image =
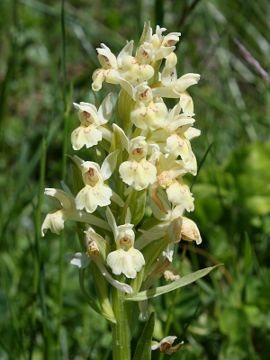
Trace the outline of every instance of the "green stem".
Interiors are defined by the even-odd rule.
[[[129,326],[127,309],[124,300],[124,293],[113,288],[112,301],[113,299],[113,308],[117,323],[112,326],[113,342],[113,360],[130,360],[131,356],[130,345],[130,330]]]

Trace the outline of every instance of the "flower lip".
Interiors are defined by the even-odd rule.
[[[136,278],[137,272],[139,272],[145,264],[144,258],[141,252],[133,247],[132,247],[126,251],[120,248],[110,253],[107,258],[107,263],[110,267],[115,275],[123,274],[128,278]]]

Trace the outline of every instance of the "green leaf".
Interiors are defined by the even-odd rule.
[[[101,314],[101,310],[99,305],[98,305],[96,301],[93,297],[89,295],[85,287],[84,283],[84,279],[85,269],[80,269],[79,272],[79,282],[82,292],[86,299],[89,305],[93,310],[99,314]]]
[[[209,267],[205,268],[184,276],[177,280],[167,285],[149,289],[138,293],[133,295],[128,295],[126,296],[126,300],[131,301],[142,301],[159,296],[190,284],[203,277],[209,273],[214,269],[221,265],[215,265],[217,266]]]
[[[129,208],[131,212],[132,216],[132,220],[131,218],[132,223],[136,226],[142,219],[144,215],[145,211],[146,198],[147,194],[147,190],[143,190],[138,192],[136,191],[132,191],[132,192],[129,203]]]
[[[131,223],[135,225],[136,226],[142,219],[145,213],[146,200],[147,194],[147,190],[135,191],[137,190],[132,189],[131,188],[124,207],[123,208],[121,216],[121,222],[123,223],[125,220],[129,212],[131,213],[131,220],[130,218]]]
[[[116,321],[112,307],[109,298],[108,284],[106,280],[95,263],[93,263],[89,265],[91,266],[92,264],[91,271],[93,275],[94,282],[98,297],[102,314],[106,319],[113,323],[116,323]]]
[[[155,314],[153,311],[150,316],[146,324],[145,325],[138,342],[136,348],[135,353],[133,357],[133,360],[150,360],[151,358],[151,347],[152,337],[154,329],[155,319]]]
[[[153,264],[156,260],[168,246],[168,242],[165,238],[161,238],[149,244],[144,248],[142,252],[145,259],[146,264],[145,267],[145,276],[147,276],[152,267]]]
[[[109,224],[111,229],[112,229],[114,236],[116,236],[117,225],[115,219],[115,218],[110,208],[108,207],[107,207],[105,212],[108,223]]]
[[[84,185],[81,172],[78,158],[72,157],[73,156],[68,156],[69,159],[72,160],[71,172],[70,177],[72,179],[72,183],[70,184],[72,192],[75,194],[76,194],[82,189]]]

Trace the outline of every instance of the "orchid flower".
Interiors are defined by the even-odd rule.
[[[148,146],[146,142],[144,137],[140,136],[130,140],[128,149],[129,155],[129,159],[121,164],[119,168],[119,172],[122,179],[125,183],[131,186],[138,191],[142,190],[146,188],[151,184],[153,184],[156,180],[156,175],[157,171],[154,165],[146,159],[148,151]]]
[[[153,56],[152,62],[154,62],[165,58],[175,50],[175,45],[179,40],[181,33],[177,32],[173,32],[168,34],[164,36],[163,34],[166,30],[166,28],[162,28],[157,25],[155,34],[152,29],[148,24],[146,24],[143,32],[144,42],[141,46],[145,44],[150,45],[152,49]]]
[[[160,97],[171,98],[180,98],[181,105],[185,113],[193,113],[194,109],[192,99],[186,91],[190,86],[197,84],[200,79],[200,75],[192,73],[186,74],[177,79],[176,67],[177,59],[176,54],[172,53],[166,58],[166,62],[161,74],[160,75],[160,82],[159,86],[155,87],[153,91],[154,96]]]
[[[129,285],[118,281],[114,279],[108,271],[103,263],[102,259],[101,250],[99,245],[106,242],[104,238],[97,234],[93,228],[89,227],[85,232],[86,236],[87,249],[86,253],[78,252],[71,256],[70,263],[73,265],[81,269],[85,268],[89,265],[91,260],[96,264],[99,269],[101,273],[111,285],[125,293],[131,294],[133,290]]]
[[[71,138],[71,142],[74,150],[80,150],[84,146],[90,148],[98,144],[98,142],[102,140],[103,136],[108,136],[108,130],[105,129],[104,126],[108,121],[112,112],[113,107],[112,104],[112,97],[110,93],[104,100],[98,110],[94,105],[88,103],[80,102],[80,104],[73,103],[75,107],[78,111],[78,115],[81,125],[72,131]]]
[[[116,165],[118,151],[116,151],[107,156],[101,167],[97,163],[89,161],[81,161],[80,166],[82,174],[83,181],[85,185],[79,192],[76,197],[76,208],[79,210],[85,209],[87,212],[91,213],[95,211],[98,206],[102,207],[110,204],[113,193],[110,187],[104,183],[109,179]]]
[[[124,274],[128,278],[135,278],[137,274],[142,268],[145,264],[144,258],[141,252],[134,248],[135,234],[133,229],[134,225],[128,223],[123,225],[117,226],[114,219],[114,217],[107,207],[107,217],[113,231],[116,245],[116,250],[109,253],[107,257],[107,263],[112,270],[113,274],[117,275]]]
[[[171,156],[176,159],[179,155],[183,162],[184,166],[186,170],[196,176],[197,170],[197,164],[196,159],[191,147],[190,140],[200,135],[200,131],[191,126],[196,122],[192,117],[187,115],[184,113],[179,114],[181,108],[180,101],[169,113],[167,118],[166,125],[161,129],[152,132],[148,140],[151,143],[158,144],[165,154],[169,154]]]
[[[62,208],[54,212],[47,214],[43,222],[41,229],[42,236],[44,236],[47,229],[50,229],[52,233],[59,234],[64,227],[64,222],[71,214],[75,209],[75,203],[74,198],[69,195],[62,190],[53,188],[46,188],[44,193],[48,196],[56,198],[60,203]]]
[[[136,85],[142,82],[151,78],[154,74],[154,70],[152,66],[147,64],[137,62],[139,60],[132,56],[133,48],[133,41],[129,41],[121,51],[117,57],[110,50],[105,44],[101,44],[101,47],[97,49],[98,54],[98,58],[102,67],[96,70],[93,75],[93,80],[92,89],[95,91],[99,91],[101,88],[104,81],[111,84],[120,84],[122,78],[129,82],[133,85]]]
[[[164,127],[166,118],[168,113],[167,107],[161,97],[154,100],[151,88],[144,83],[135,89],[135,95],[134,93],[136,103],[135,104],[134,109],[131,113],[131,122],[137,127],[141,129],[148,130],[152,130]]]
[[[178,350],[181,349],[184,343],[183,341],[173,346],[173,344],[177,338],[176,336],[168,336],[164,338],[159,342],[153,344],[151,348],[152,350],[156,350],[159,349],[160,351],[160,352],[170,355],[174,353]]]

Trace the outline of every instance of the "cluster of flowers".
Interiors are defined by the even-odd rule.
[[[190,212],[194,210],[194,199],[188,185],[183,181],[183,176],[188,173],[196,176],[197,168],[196,159],[192,150],[190,140],[200,135],[200,131],[193,127],[194,121],[194,113],[192,97],[185,90],[199,81],[200,75],[191,73],[178,77],[176,71],[177,57],[174,52],[175,44],[179,41],[180,33],[174,32],[163,36],[165,29],[157,26],[155,34],[147,24],[134,55],[133,41],[128,42],[116,57],[106,45],[102,44],[97,50],[101,67],[93,73],[92,91],[100,91],[104,82],[117,85],[120,89],[116,107],[112,93],[105,98],[98,109],[92,104],[82,102],[74,105],[78,112],[80,124],[71,134],[71,143],[75,151],[96,146],[96,156],[99,162],[85,161],[74,155],[74,161],[80,170],[84,185],[75,196],[60,189],[49,188],[45,189],[45,194],[56,198],[61,205],[60,209],[47,215],[42,226],[42,235],[48,229],[57,234],[63,229],[66,219],[86,223],[87,252],[83,253],[76,253],[70,262],[79,267],[87,266],[92,259],[96,264],[104,277],[114,286],[123,291],[129,293],[133,291],[130,285],[117,281],[113,275],[123,275],[134,280],[145,264],[144,249],[151,243],[159,239],[165,239],[166,249],[158,256],[159,268],[168,280],[174,280],[178,277],[170,270],[174,246],[181,240],[195,241],[200,244],[201,238],[198,228],[192,220],[184,216],[185,211]],[[134,208],[130,202],[145,193],[139,221],[134,222]],[[176,99],[176,104],[172,109],[168,108],[163,98]],[[106,212],[99,211],[101,207],[106,207]],[[112,113],[116,113],[112,121]]]

